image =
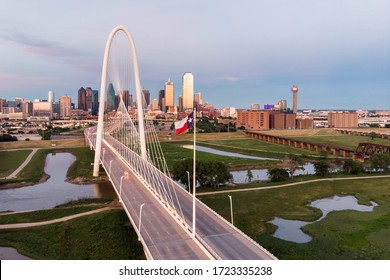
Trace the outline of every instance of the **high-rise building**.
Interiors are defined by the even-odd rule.
[[[298,91],[298,87],[297,85],[293,85],[291,89],[293,93],[293,113],[295,113],[296,115],[297,111],[297,99]]]
[[[90,112],[92,112],[92,89],[89,87],[87,87],[86,90],[85,108],[84,110]]]
[[[60,118],[66,118],[71,116],[71,97],[69,96],[60,96],[59,103],[60,101]]]
[[[118,107],[120,103],[120,98],[122,98],[124,106],[125,106],[126,110],[128,110],[130,106],[131,108],[132,106],[132,95],[130,94],[128,90],[121,90],[118,95],[117,98],[117,103],[116,101],[117,107]]]
[[[182,85],[182,90],[183,106],[183,110],[193,110],[194,106],[194,78],[192,73],[188,72],[187,72],[183,74]]]
[[[158,101],[157,99],[153,99],[152,102],[152,109],[151,107],[152,111],[158,111],[159,110]]]
[[[99,90],[92,90],[92,115],[98,115],[99,106],[98,91]]]
[[[48,94],[48,102],[53,103],[55,102],[55,95],[53,91],[49,91]]]
[[[142,90],[142,92],[144,99],[146,103],[146,108],[150,103],[150,91],[148,90]]]
[[[202,105],[202,96],[200,92],[199,93],[195,93],[194,96],[194,105],[196,108],[198,112],[199,110],[199,106]]]
[[[173,82],[169,81],[171,80],[169,78],[168,80],[165,84],[164,88],[165,96],[165,107],[161,110],[168,112],[173,112],[175,111],[174,106],[174,86]]]
[[[34,117],[38,117],[42,120],[48,120],[52,119],[52,104],[47,101],[43,101],[36,100],[33,104],[33,115]]]
[[[163,90],[159,90],[158,97],[159,107],[161,111],[165,112],[166,108],[165,95],[165,91]]]
[[[78,91],[78,109],[86,111],[86,91],[82,86]]]
[[[107,102],[106,107],[107,111],[111,111],[116,110],[117,106],[116,101],[115,90],[112,83],[110,83],[107,92]]]

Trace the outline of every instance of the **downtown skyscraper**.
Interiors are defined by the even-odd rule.
[[[169,112],[173,112],[175,111],[174,98],[174,86],[173,82],[169,81],[171,80],[169,78],[168,80],[165,84],[164,88],[165,96],[165,104],[166,108],[163,109],[164,111]]]
[[[193,111],[194,105],[194,78],[192,74],[193,73],[187,72],[183,74],[182,85],[182,91],[183,109],[184,111],[189,110]]]

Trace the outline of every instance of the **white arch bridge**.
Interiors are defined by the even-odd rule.
[[[196,217],[193,221],[193,196],[170,178],[168,170],[153,124],[144,120],[144,107],[134,44],[129,32],[123,27],[119,26],[112,31],[107,42],[103,64],[98,126],[86,130],[85,135],[88,142],[95,151],[94,176],[98,176],[100,163],[103,166],[144,248],[145,253],[148,259],[187,259],[191,260],[202,259],[276,259],[274,256],[204,204],[195,197]],[[130,47],[128,51],[133,61],[131,71],[127,67],[115,66],[110,65],[113,38],[120,33],[124,35]],[[126,69],[124,74],[118,75],[123,78],[113,86],[119,94],[120,100],[116,113],[109,118],[104,116],[108,79],[119,80],[113,73],[114,69]],[[128,108],[121,92],[129,91],[130,84],[129,80],[133,80],[137,101],[137,117],[132,119],[128,112]],[[128,64],[128,60],[121,57],[120,61]],[[127,74],[132,71],[130,79]],[[196,229],[193,228],[195,224],[196,219]]]

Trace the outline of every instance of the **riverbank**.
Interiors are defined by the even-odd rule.
[[[94,152],[87,147],[74,147],[64,148],[59,148],[37,149],[36,153],[26,165],[19,173],[17,178],[9,179],[0,179],[0,189],[16,188],[40,184],[45,182],[51,177],[44,172],[45,159],[48,154],[65,153],[71,153],[76,157],[76,161],[68,169],[66,182],[81,185],[103,183],[109,182],[108,177],[102,169],[98,177],[92,177],[92,165],[94,158]]]

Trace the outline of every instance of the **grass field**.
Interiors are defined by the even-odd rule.
[[[28,182],[29,183],[36,183],[40,181],[44,176],[44,170],[46,155],[50,153],[69,152],[76,156],[76,160],[69,168],[67,174],[67,178],[71,180],[78,178],[81,184],[84,181],[96,180],[100,180],[102,178],[93,178],[92,173],[93,168],[91,164],[93,162],[94,152],[89,149],[89,147],[69,147],[41,149],[38,150],[29,163],[19,174],[17,178],[13,179],[5,180],[0,180],[0,185],[3,184]],[[17,154],[21,151],[9,151],[7,152],[0,152],[1,153]],[[101,174],[104,176],[104,173]]]
[[[390,259],[390,244],[388,240],[388,234],[390,230],[390,178],[385,179],[375,179],[347,181],[320,182],[286,188],[232,193],[234,212],[234,219],[237,226],[271,252],[281,259]],[[276,217],[295,220],[314,221],[322,215],[318,209],[307,206],[311,201],[322,198],[337,195],[355,195],[362,204],[366,204],[372,200],[379,204],[373,212],[340,211],[331,213],[320,222],[311,224],[305,227],[304,231],[312,235],[314,240],[305,244],[299,244],[282,240],[271,236],[276,228],[269,221]],[[230,220],[230,208],[227,194],[201,196],[204,202],[228,220]]]
[[[112,210],[71,220],[64,222],[44,226],[25,229],[0,230],[0,246],[8,246],[16,248],[20,253],[34,259],[65,260],[84,260],[88,259],[95,260],[100,259],[104,260],[145,259],[142,246],[137,240],[137,235],[131,227],[125,212],[122,210]]]
[[[197,151],[197,160],[201,161],[212,160],[224,162],[228,167],[230,169],[238,169],[247,168],[264,167],[274,165],[275,161],[266,160],[242,159],[244,158],[230,157],[224,156],[203,152]],[[192,159],[193,157],[193,150],[181,147],[184,145],[191,145],[191,142],[179,141],[174,141],[172,142],[162,142],[161,144],[169,169],[172,170],[173,163],[187,158]]]
[[[0,151],[0,177],[5,177],[9,175],[17,169],[25,160],[32,151],[33,150],[20,150],[18,151]]]
[[[85,142],[84,138],[72,138],[72,139],[50,140],[39,140],[23,141],[1,142],[0,143],[0,150],[15,149],[38,148],[65,147],[72,147],[85,146]]]

